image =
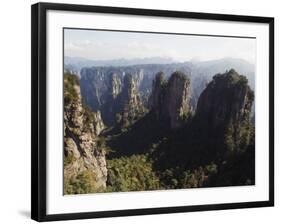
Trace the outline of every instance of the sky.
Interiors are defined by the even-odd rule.
[[[237,58],[243,59],[253,64],[255,63],[256,47],[256,40],[249,38],[221,37],[189,35],[161,34],[109,31],[92,30],[70,29],[64,29],[64,51],[65,56],[74,57],[80,57],[93,60],[133,59],[138,58],[160,57],[173,59],[180,62],[194,60],[206,61],[218,59],[226,57]]]

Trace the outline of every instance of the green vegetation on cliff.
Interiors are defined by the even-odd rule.
[[[255,94],[250,88],[246,77],[232,69],[224,73],[215,75],[200,95],[196,110],[192,111],[189,105],[189,99],[190,81],[182,72],[175,72],[167,82],[164,78],[164,73],[158,73],[153,83],[152,93],[150,99],[151,106],[150,110],[146,111],[140,100],[135,83],[130,75],[126,76],[125,84],[128,88],[123,89],[115,102],[122,103],[121,108],[114,107],[114,125],[104,130],[101,135],[95,138],[95,149],[97,153],[106,152],[107,172],[106,188],[99,188],[96,184],[96,177],[90,173],[83,171],[76,176],[65,180],[65,191],[69,194],[103,192],[136,191],[189,188],[223,186],[233,186],[255,184],[255,127],[250,120],[250,116]],[[75,101],[77,97],[73,88],[79,81],[70,74],[65,74],[65,104]],[[93,111],[83,105],[86,124],[91,124],[95,123]],[[65,157],[65,167],[72,162],[73,157]]]
[[[99,113],[92,112],[86,105],[83,105],[80,93],[79,78],[75,75],[66,72],[64,75],[64,162],[64,194],[80,194],[94,192],[99,192],[105,188],[106,180],[105,153],[101,150],[96,148],[95,141],[101,131],[104,128]]]
[[[65,72],[64,75],[64,102],[65,106],[67,106],[72,102],[77,100],[78,98],[77,91],[75,90],[75,86],[79,86],[79,78],[75,75],[72,74],[68,72]]]

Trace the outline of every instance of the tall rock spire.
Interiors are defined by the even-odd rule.
[[[198,101],[196,113],[196,121],[200,121],[202,127],[203,125],[209,133],[216,136],[215,139],[220,139],[219,142],[224,142],[230,150],[242,150],[248,145],[250,138],[250,115],[254,97],[254,93],[248,85],[248,81],[246,77],[238,74],[233,68],[231,70],[223,74],[218,74],[214,76],[212,81],[207,86],[200,96]]]
[[[190,109],[189,105],[190,97],[190,84],[189,80],[186,75],[181,72],[174,72],[171,76],[168,82],[164,79],[164,75],[160,71],[156,76],[153,82],[152,94],[150,99],[151,103],[151,107],[154,112],[159,120],[168,122],[170,127],[173,129],[177,128],[183,125],[185,120],[189,115]]]
[[[64,194],[73,194],[95,192],[106,188],[107,172],[105,155],[105,151],[98,149],[97,144],[97,140],[98,136],[104,127],[101,117],[100,112],[92,112],[87,108],[82,105],[79,82],[78,77],[70,74],[64,74]],[[80,189],[76,183],[76,182],[85,183],[85,189]]]

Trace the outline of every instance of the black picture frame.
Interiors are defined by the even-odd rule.
[[[31,184],[31,218],[38,221],[48,221],[78,219],[123,216],[169,213],[228,209],[246,208],[274,206],[274,18],[268,17],[262,17],[201,13],[177,11],[169,11],[145,9],[111,7],[49,3],[37,3],[32,6],[32,12],[31,23],[32,29],[31,34],[32,38],[31,57],[32,61],[31,68],[32,77],[31,90],[32,95],[31,116],[32,135],[31,172],[32,177]],[[243,22],[249,22],[269,24],[269,120],[269,201],[262,201],[237,203],[215,204],[189,206],[167,207],[108,211],[62,214],[54,214],[50,215],[46,214],[46,130],[47,126],[46,113],[46,89],[46,14],[47,10],[57,10],[81,12],[95,12],[117,14],[162,17],[187,18],[213,20]]]

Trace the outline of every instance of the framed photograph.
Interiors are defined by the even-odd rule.
[[[32,5],[32,213],[32,219],[43,221],[168,213],[271,206],[274,204],[274,18],[142,9],[44,3]]]

